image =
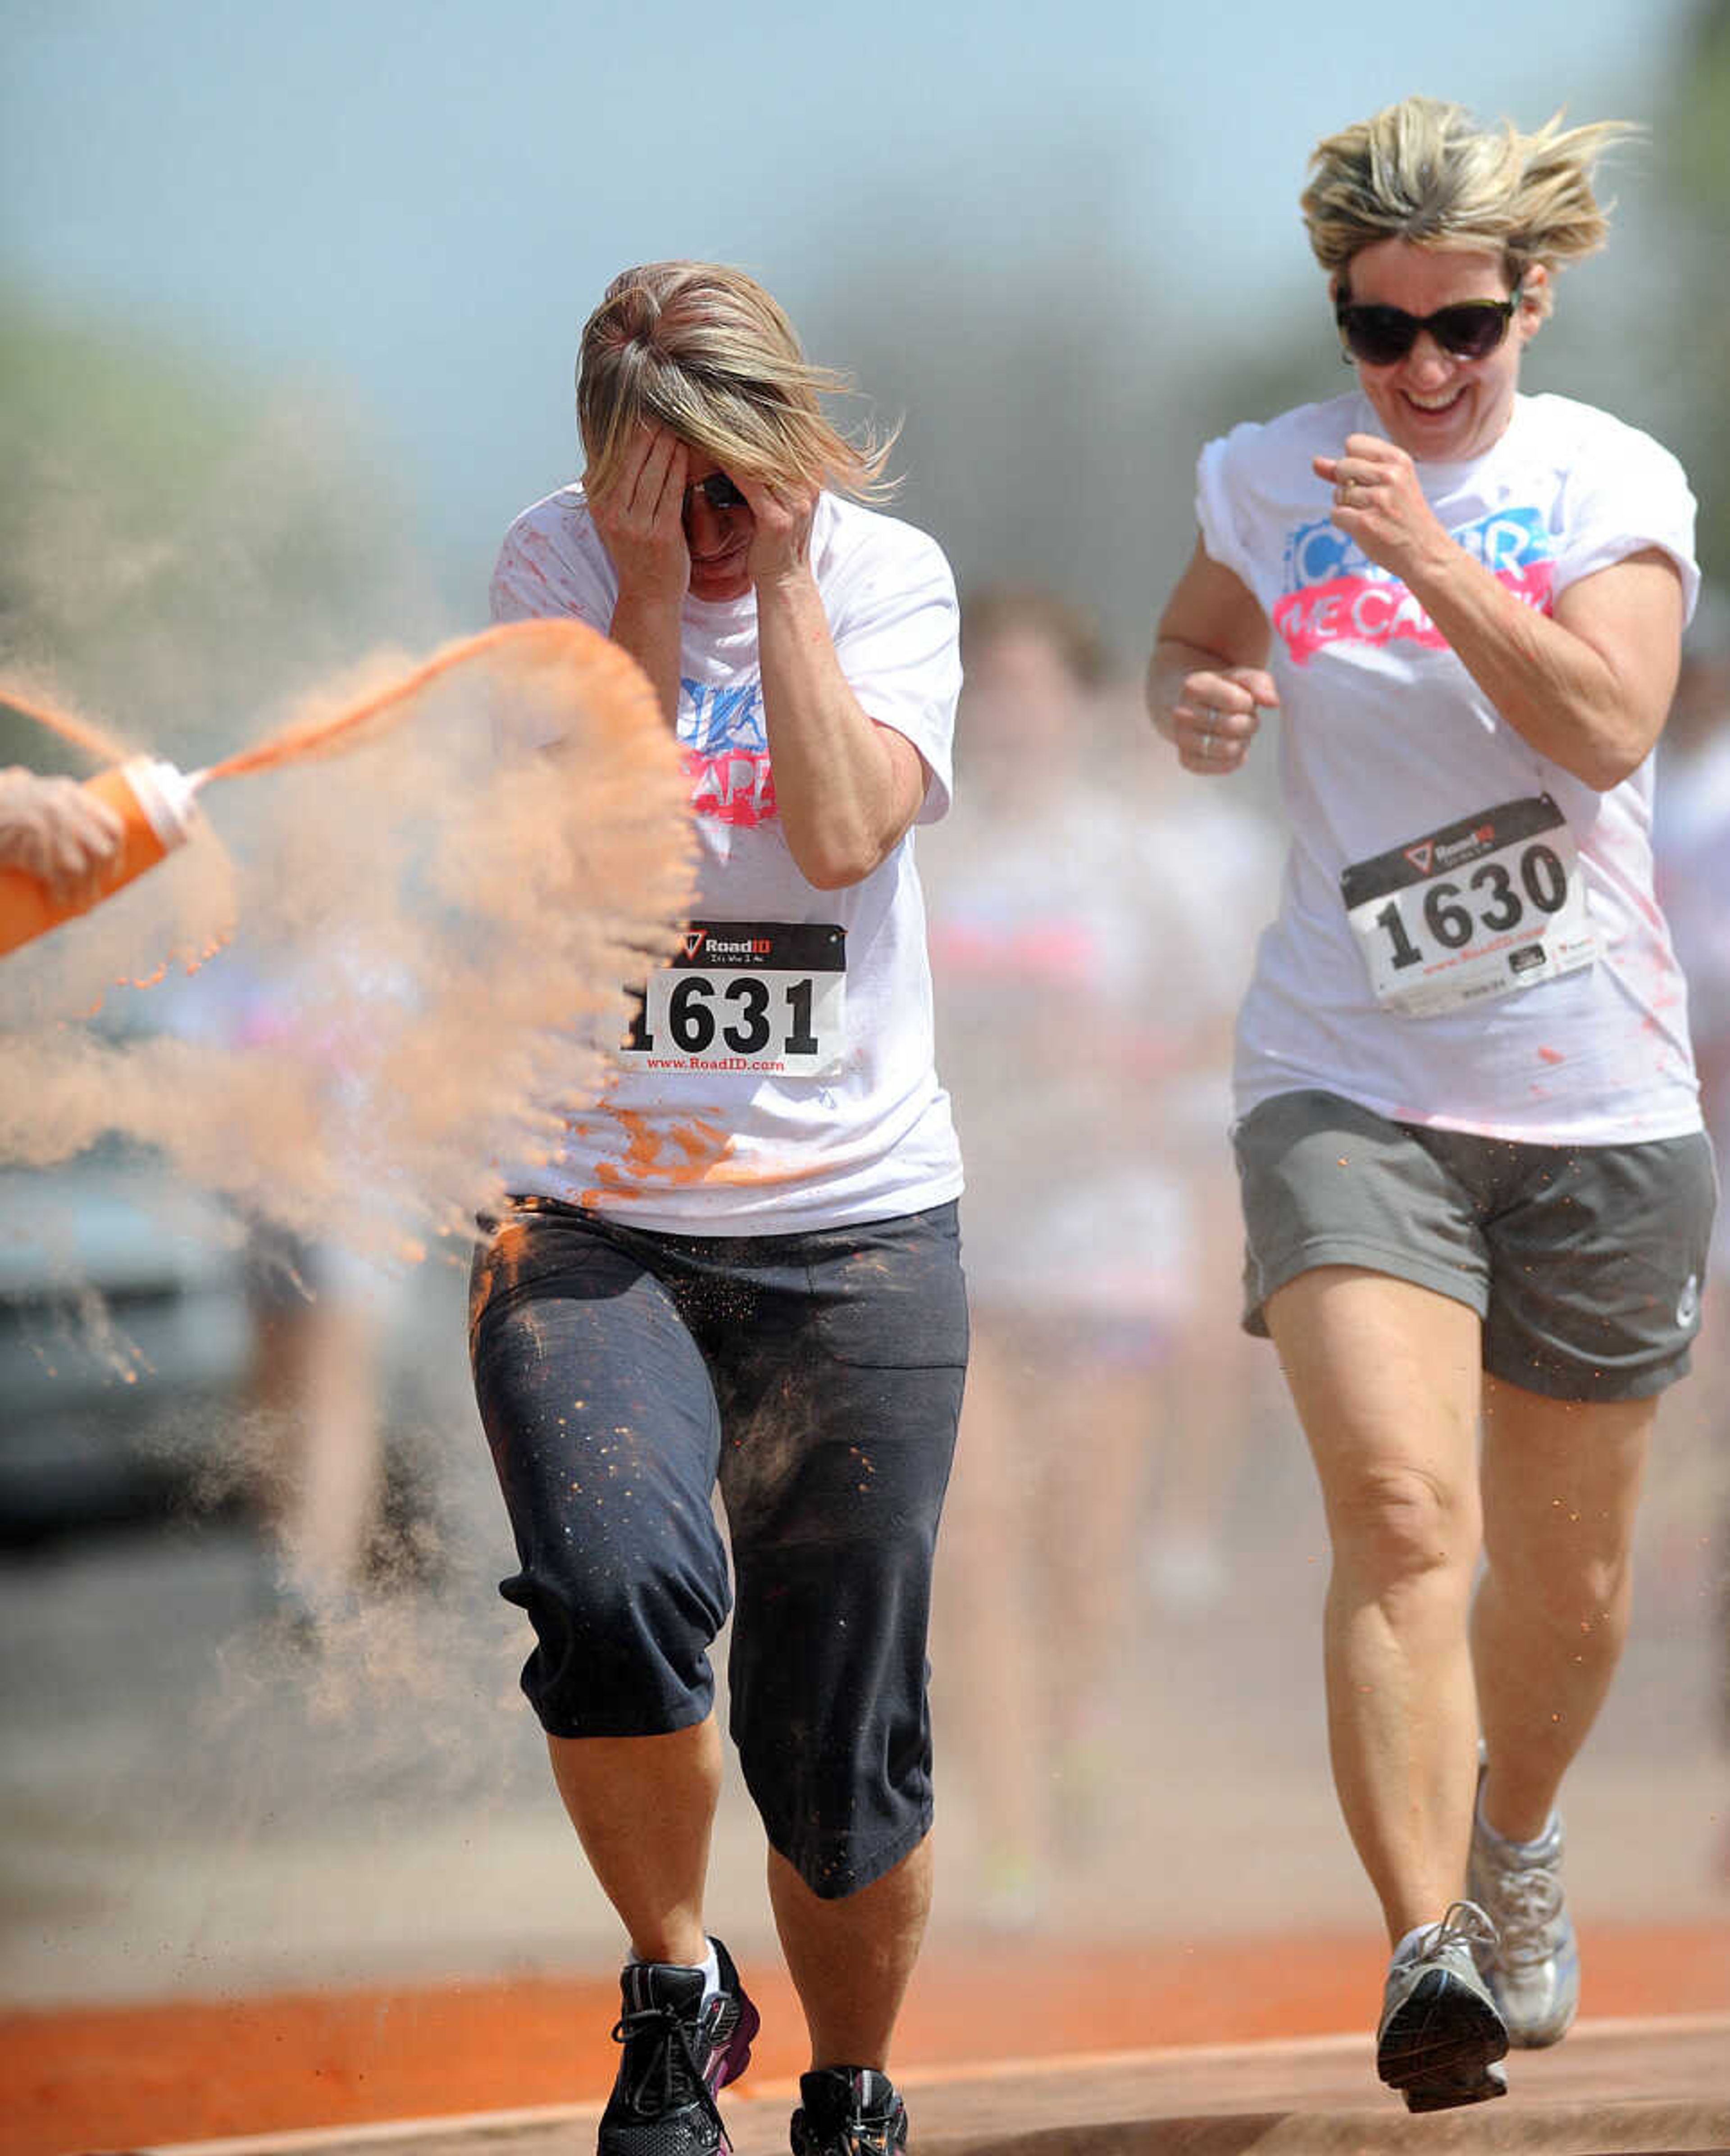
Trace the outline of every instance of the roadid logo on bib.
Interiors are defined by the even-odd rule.
[[[1553,798],[1547,794],[1502,803],[1344,869],[1340,881],[1348,918],[1378,1004],[1403,1016],[1428,1016],[1517,991],[1592,964],[1598,951],[1573,835]]]

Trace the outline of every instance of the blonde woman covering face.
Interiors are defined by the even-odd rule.
[[[709,1651],[731,1609],[729,1731],[767,1835],[769,1897],[811,2043],[791,2138],[798,2156],[895,2156],[908,2136],[888,2051],[930,1904],[933,1802],[925,1650],[933,1553],[960,1406],[968,1332],[957,1221],[961,1158],[933,1058],[930,986],[911,829],[946,812],[959,671],[954,581],[934,541],[875,509],[883,454],[838,434],[819,403],[837,380],[809,363],[772,295],[726,264],[646,264],[613,280],[584,330],[578,389],[584,475],[523,511],[506,536],[492,587],[495,617],[571,614],[608,635],[640,662],[682,748],[699,862],[697,901],[679,953],[654,974],[601,1100],[550,1101],[557,1143],[510,1171],[511,1198],[476,1254],[470,1341],[475,1382],[521,1563],[503,1592],[529,1614],[536,1641],[522,1676],[583,1850],[627,1932],[617,2082],[598,2128],[599,2156],[720,2156],[730,2146],[716,2097],[747,2061],[758,2015],[723,1944],[705,1928],[707,1861],[724,1758]]]
[[[1393,1953],[1377,2040],[1380,2076],[1420,2111],[1501,2095],[1506,2049],[1557,2041],[1575,2013],[1579,1954],[1563,1895],[1559,1787],[1607,1692],[1627,1630],[1632,1526],[1658,1395],[1687,1368],[1716,1193],[1689,1050],[1683,985],[1651,888],[1652,762],[1696,588],[1692,498],[1676,460],[1645,435],[1584,404],[1522,390],[1526,354],[1550,309],[1557,271],[1602,242],[1592,163],[1621,128],[1481,129],[1459,107],[1414,97],[1321,143],[1301,203],[1353,388],[1208,444],[1199,464],[1199,545],[1161,619],[1147,685],[1152,722],[1188,772],[1214,780],[1239,772],[1271,718],[1292,837],[1278,915],[1264,937],[1238,1029],[1234,1130],[1247,1229],[1246,1326],[1274,1339],[1317,1464],[1333,1547],[1324,1641],[1332,1762],[1348,1828],[1383,1907]]]

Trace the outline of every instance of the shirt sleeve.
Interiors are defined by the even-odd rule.
[[[1196,513],[1204,548],[1209,558],[1231,571],[1265,608],[1269,596],[1260,588],[1243,521],[1243,507],[1240,500],[1241,467],[1265,429],[1257,423],[1243,423],[1226,435],[1205,444],[1197,465]]]
[[[495,623],[554,616],[575,617],[605,634],[609,630],[613,600],[580,545],[576,521],[588,517],[581,505],[557,507],[556,497],[519,516],[506,534],[494,570],[490,592],[490,613]]]
[[[1558,594],[1568,585],[1640,552],[1657,547],[1674,561],[1683,585],[1686,621],[1692,616],[1701,583],[1695,551],[1696,501],[1680,463],[1668,450],[1638,429],[1618,425],[1608,442],[1583,444],[1568,474],[1553,588]]]
[[[588,515],[580,506],[561,506],[556,496],[522,513],[511,526],[501,546],[490,587],[490,612],[495,624],[552,617],[579,619],[604,635],[609,629],[613,600],[578,544],[576,519]],[[534,706],[535,715],[495,701],[491,714],[495,745],[515,753],[553,747],[563,736],[543,708]]]
[[[936,542],[904,526],[895,527],[909,543],[903,548],[876,545],[832,623],[837,659],[860,706],[871,720],[901,733],[919,751],[932,775],[916,823],[934,823],[947,813],[952,794],[952,747],[956,711],[961,684],[958,602],[950,567]]]

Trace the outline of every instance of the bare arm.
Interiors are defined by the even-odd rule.
[[[1683,606],[1681,577],[1667,553],[1645,549],[1568,586],[1548,617],[1525,604],[1452,540],[1428,507],[1410,457],[1378,436],[1353,435],[1341,459],[1317,458],[1314,469],[1348,497],[1336,503],[1332,520],[1377,562],[1401,578],[1503,719],[1543,756],[1600,792],[1627,778],[1650,752],[1667,716],[1677,674]]]
[[[860,706],[842,672],[808,553],[816,496],[740,480],[756,520],[750,565],[757,593],[758,642],[766,726],[778,807],[788,849],[802,874],[818,889],[845,888],[863,880],[886,857],[910,827],[925,797],[929,774],[922,757],[906,737],[872,720]]]
[[[588,508],[619,578],[619,590],[608,634],[643,666],[670,726],[677,723],[683,605],[690,579],[690,556],[681,514],[689,455],[681,442],[667,429],[643,428],[613,487],[601,494],[588,493]]]
[[[1235,574],[1208,555],[1200,542],[1160,619],[1147,679],[1147,706],[1156,731],[1176,747],[1183,767],[1204,776],[1224,776],[1240,769],[1260,723],[1259,709],[1278,707],[1278,691],[1265,665],[1271,639],[1269,624],[1258,601]]]

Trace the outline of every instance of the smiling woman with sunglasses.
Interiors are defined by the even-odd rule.
[[[1676,460],[1645,435],[1579,402],[1520,392],[1523,356],[1551,306],[1555,272],[1602,244],[1591,167],[1622,126],[1485,130],[1458,106],[1414,97],[1322,142],[1301,205],[1355,389],[1209,444],[1199,464],[1199,546],[1161,619],[1147,685],[1152,719],[1189,772],[1217,778],[1241,769],[1263,711],[1276,711],[1291,843],[1283,892],[1240,1016],[1234,1131],[1247,1234],[1245,1327],[1275,1341],[1319,1474],[1334,1554],[1324,1634],[1332,1765],[1347,1825],[1382,1905],[1393,1951],[1378,2030],[1378,2071],[1417,2111],[1500,2096],[1507,2049],[1557,2041],[1574,2015],[1579,1958],[1562,1892],[1559,1786],[1608,1690],[1626,1632],[1634,1516],[1658,1395],[1686,1371],[1716,1188],[1688,1044],[1683,986],[1652,887],[1652,764],[1697,588],[1691,494]]]

